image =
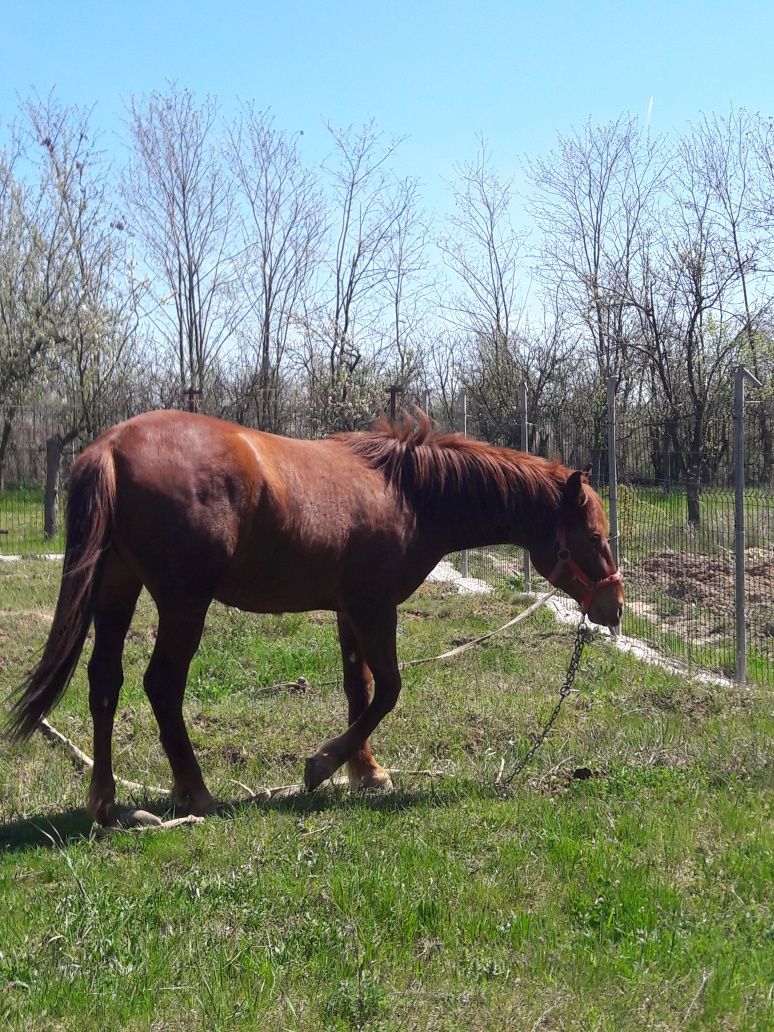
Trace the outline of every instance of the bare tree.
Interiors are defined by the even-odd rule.
[[[2,429],[0,433],[0,490],[4,482],[5,461],[14,420],[21,403],[28,400],[36,386],[41,386],[43,361],[50,346],[58,341],[61,278],[66,268],[65,258],[71,245],[59,206],[52,203],[43,178],[35,185],[19,180],[14,173],[15,160],[21,155],[28,157],[34,168],[37,154],[28,154],[30,145],[28,127],[17,125],[14,129],[13,150],[0,153],[0,398],[3,402]]]
[[[137,299],[125,253],[125,235],[121,224],[110,218],[109,172],[92,136],[87,110],[60,105],[52,95],[47,101],[29,101],[25,106],[31,139],[38,146],[37,163],[45,221],[54,222],[63,230],[56,251],[49,256],[56,288],[49,317],[54,328],[51,343],[45,353],[45,373],[49,391],[61,399],[60,429],[47,438],[44,534],[53,538],[57,529],[57,500],[62,456],[66,446],[76,440],[91,439],[105,427],[104,406],[119,384],[128,349],[136,328]]]
[[[34,375],[36,357],[46,340],[44,335],[25,332],[31,314],[27,300],[37,284],[39,269],[33,235],[27,231],[27,216],[24,191],[13,174],[11,158],[0,152],[0,398],[2,402],[2,428],[0,432],[0,491],[5,487],[6,455],[18,406]]]
[[[762,327],[772,303],[770,274],[766,268],[766,235],[756,203],[755,192],[761,180],[758,147],[760,119],[741,109],[732,109],[727,116],[706,116],[692,129],[690,150],[697,176],[704,179],[711,194],[720,232],[725,233],[726,245],[735,261],[740,352],[759,379],[766,379],[766,342]],[[763,476],[768,480],[774,468],[774,442],[765,406],[756,411],[761,443]]]
[[[433,413],[439,423],[448,428],[454,427],[455,419],[456,403],[465,382],[464,358],[466,351],[465,338],[452,332],[437,332],[429,338],[426,348],[425,361],[430,395],[437,405]]]
[[[586,125],[582,132],[560,137],[556,150],[528,165],[528,172],[534,187],[533,212],[543,235],[540,257],[541,275],[561,293],[563,307],[585,328],[590,351],[596,365],[601,397],[606,377],[615,376],[626,383],[636,370],[629,344],[637,326],[627,301],[628,287],[642,237],[642,228],[654,206],[663,180],[664,158],[660,141],[642,132],[635,119],[622,118],[603,126]]]
[[[397,179],[388,165],[400,141],[382,142],[382,135],[372,121],[358,130],[328,127],[334,142],[334,153],[325,166],[331,188],[329,208],[330,255],[324,282],[320,284],[320,300],[307,305],[305,320],[307,374],[325,429],[353,427],[373,405],[378,392],[369,367],[369,349],[373,344],[384,301],[383,287],[393,271],[387,258],[413,204],[416,187],[413,179]]]
[[[758,117],[755,134],[755,148],[757,160],[757,175],[753,190],[754,204],[764,243],[763,266],[768,277],[774,272],[774,119]],[[753,418],[757,418],[765,429],[763,445],[770,448],[772,435],[771,424],[772,400],[774,396],[774,335],[771,330],[773,313],[771,303],[762,314],[755,339],[756,352],[752,359],[753,370],[764,385],[763,394],[770,404],[760,406]],[[764,452],[764,476],[771,483],[773,476],[770,453]],[[756,307],[760,311],[763,306],[759,303]]]
[[[511,212],[514,196],[513,180],[501,180],[491,164],[491,156],[485,141],[481,137],[476,160],[456,167],[457,180],[451,184],[455,212],[449,217],[449,229],[439,243],[447,266],[462,285],[462,290],[455,295],[449,306],[451,320],[465,332],[489,341],[494,352],[506,350],[512,333],[517,330],[523,304],[518,291],[524,248],[523,237],[512,227]]]
[[[484,140],[480,138],[478,153],[474,161],[458,166],[452,188],[454,211],[439,245],[445,262],[459,288],[452,287],[451,298],[444,304],[447,318],[468,343],[468,356],[464,378],[467,391],[478,421],[477,431],[490,439],[499,439],[509,444],[517,444],[518,432],[516,409],[518,385],[527,376],[519,341],[526,293],[520,290],[524,245],[523,237],[515,230],[511,217],[514,194],[513,180],[503,180],[492,166],[490,153]]]
[[[311,279],[321,258],[320,247],[324,228],[324,206],[315,175],[303,165],[299,151],[299,138],[277,129],[271,116],[248,104],[228,134],[227,155],[243,204],[241,223],[242,235],[241,286],[246,298],[248,324],[242,329],[255,359],[245,371],[243,388],[252,400],[258,427],[276,431],[280,420],[282,372],[289,339],[310,289]]]
[[[429,230],[420,210],[418,184],[408,179],[405,183],[405,205],[400,213],[386,246],[382,260],[384,276],[380,292],[383,296],[384,306],[383,320],[377,332],[376,356],[384,363],[389,382],[400,387],[405,393],[412,392],[418,397],[427,379],[425,364],[424,344],[428,331],[428,308],[430,293],[434,286],[428,258]]]
[[[666,426],[671,445],[688,484],[688,520],[694,524],[700,521],[699,493],[702,479],[712,474],[729,443],[726,436],[714,437],[709,434],[711,415],[729,404],[730,365],[738,358],[746,317],[740,318],[740,287],[751,266],[730,243],[725,214],[717,202],[716,184],[707,166],[706,135],[687,134],[678,144],[670,171],[668,195],[671,203],[661,216],[658,230],[648,234],[640,249],[640,279],[631,299],[640,319],[641,339],[638,345],[647,361],[656,392],[665,405]]]
[[[523,331],[518,340],[528,395],[528,411],[534,414],[533,419],[544,424],[550,421],[558,425],[568,418],[574,418],[572,401],[578,393],[577,385],[579,381],[578,369],[583,362],[579,347],[579,331],[571,326],[559,302],[557,293],[545,295],[536,311],[526,316]],[[543,453],[546,447],[539,446],[537,425],[533,425],[530,432],[531,445]]]
[[[214,136],[218,108],[215,99],[208,97],[199,105],[191,91],[172,85],[166,94],[155,92],[146,98],[132,98],[129,111],[129,131],[134,150],[124,185],[124,195],[130,209],[130,228],[142,239],[153,276],[154,303],[146,313],[177,357],[181,393],[187,396],[190,409],[196,407],[196,397],[206,390],[208,368],[222,350],[242,316],[237,309],[232,280],[233,187],[221,163]]]

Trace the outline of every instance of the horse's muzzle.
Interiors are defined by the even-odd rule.
[[[624,602],[624,598],[620,575],[615,579],[610,578],[610,583],[600,583],[584,601],[582,608],[592,622],[616,629],[620,624]]]

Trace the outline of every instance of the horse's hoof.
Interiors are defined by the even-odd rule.
[[[383,779],[361,779],[357,786],[358,790],[383,795],[388,795],[394,792],[394,785],[392,779],[388,776]]]
[[[349,782],[352,789],[370,793],[387,795],[394,791],[394,784],[389,774],[383,768],[377,770],[369,771],[360,775],[356,772],[348,771]]]
[[[92,822],[103,827],[111,827],[116,825],[118,812],[114,801],[107,802],[99,799],[87,802],[86,812]]]
[[[306,760],[304,772],[304,787],[307,792],[311,792],[325,781],[331,777],[335,770],[328,757],[316,754]]]
[[[218,805],[213,797],[209,796],[206,798],[192,800],[189,805],[188,810],[190,816],[205,817],[216,813]]]
[[[190,815],[204,817],[212,814],[216,811],[217,803],[208,791],[193,793],[187,793],[174,787],[170,793],[170,800],[175,807],[184,810]]]

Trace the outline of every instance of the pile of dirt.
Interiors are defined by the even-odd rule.
[[[675,616],[687,607],[695,605],[701,606],[720,620],[733,619],[735,592],[735,570],[733,557],[715,556],[666,549],[645,558],[627,569],[626,578],[636,589],[637,595],[654,596],[659,592],[675,602]],[[750,549],[746,553],[746,597],[748,622],[758,633],[766,636],[774,634],[774,550]]]

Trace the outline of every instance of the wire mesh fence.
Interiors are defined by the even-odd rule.
[[[46,405],[0,409],[0,432],[3,446],[0,452],[0,554],[22,554],[61,551],[63,543],[61,529],[53,537],[46,537],[44,522],[44,495],[46,479],[46,441],[61,431],[63,420],[61,407]],[[77,452],[77,445],[72,441],[62,452],[56,504],[59,514],[58,526],[61,528],[69,470]]]
[[[691,457],[684,444],[694,429],[688,418],[654,419],[638,412],[620,415],[617,425],[617,541],[620,565],[624,571],[627,601],[622,630],[692,664],[735,676],[738,660],[736,626],[736,545],[732,411],[705,420],[703,454]],[[762,426],[774,427],[774,403],[752,403],[745,427],[744,558],[747,677],[774,686],[774,484]],[[46,441],[59,427],[57,410],[41,406],[14,413],[13,428],[5,447],[0,468],[0,555],[62,551],[62,519],[53,539],[44,535],[44,489],[46,477]],[[528,420],[528,450],[577,468],[592,464],[591,481],[607,505],[610,497],[606,411],[582,417]],[[525,588],[524,556],[519,548],[485,548],[449,559],[467,574],[514,591]],[[67,476],[77,448],[71,444],[63,452],[59,500],[60,518],[66,493]],[[455,428],[476,436],[478,415],[460,405]],[[305,437],[311,422],[307,412],[287,421],[290,434]],[[519,413],[514,405],[514,428],[507,443],[523,443]],[[540,580],[533,572],[534,587],[540,588]],[[0,431],[5,415],[0,409]]]
[[[623,631],[644,639],[692,663],[733,676],[737,671],[736,605],[737,533],[735,518],[735,471],[733,461],[733,421],[731,413],[707,421],[702,436],[705,451],[699,456],[672,447],[674,440],[688,439],[695,429],[694,420],[686,418],[687,428],[674,417],[669,425],[631,417],[621,420],[618,450],[618,517],[619,553],[626,577],[628,603]],[[745,454],[751,468],[745,470],[744,511],[744,546],[740,553],[745,575],[745,630],[749,677],[774,685],[774,494],[760,463],[760,443],[748,440]]]
[[[637,410],[618,417],[616,426],[617,538],[619,561],[625,576],[626,599],[622,630],[694,666],[705,668],[733,677],[738,673],[735,494],[734,413],[730,403],[727,411],[704,415],[698,431],[696,414],[671,413],[668,419]],[[774,470],[767,428],[774,428],[774,401],[751,399],[744,425],[744,649],[747,678],[774,687]],[[528,450],[578,469],[591,464],[590,479],[608,509],[610,499],[607,409],[544,419],[528,419]],[[524,559],[515,549],[485,549],[468,556],[468,572],[507,589],[524,587]],[[459,406],[454,425],[475,435],[479,421],[477,411]],[[512,439],[523,445],[525,437],[518,429],[520,414],[514,405]],[[533,571],[534,587],[547,587]],[[460,557],[452,558],[460,570]]]

